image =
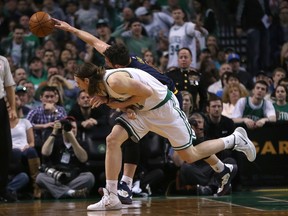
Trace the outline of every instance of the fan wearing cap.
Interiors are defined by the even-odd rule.
[[[173,24],[173,18],[165,13],[161,12],[151,12],[145,7],[143,6],[136,8],[135,13],[136,17],[143,23],[145,29],[148,34],[148,36],[158,41],[162,39],[167,40],[169,32],[170,29]]]
[[[18,86],[15,88],[16,100],[16,105],[17,113],[19,118],[25,118],[29,112],[30,110],[30,108],[25,105],[28,103],[28,95],[27,88],[24,86]]]
[[[240,62],[240,57],[238,54],[234,53],[230,53],[227,58],[227,62],[229,63],[232,68],[232,72],[237,74],[241,83],[249,90],[253,90],[252,89],[254,85],[252,77],[245,69],[246,68],[241,67]]]
[[[115,44],[118,40],[113,36],[111,36],[111,29],[109,25],[109,21],[106,19],[99,19],[97,23],[96,24],[96,30],[98,38],[102,41],[106,43],[111,45]],[[85,57],[85,61],[88,62],[97,62],[98,65],[105,65],[105,60],[101,54],[91,47],[92,46],[86,45],[90,47],[85,48],[88,50],[86,55]]]

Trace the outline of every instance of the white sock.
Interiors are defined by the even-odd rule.
[[[121,181],[125,182],[131,191],[132,188],[133,180],[131,177],[123,175]]]
[[[225,149],[230,149],[234,147],[236,140],[236,138],[234,134],[232,134],[226,137],[221,138],[219,138],[223,140],[225,147]]]
[[[116,196],[117,194],[118,180],[106,180],[106,189],[110,192],[114,193]]]
[[[219,173],[223,171],[224,169],[224,164],[221,160],[217,160],[219,161],[215,164],[213,165],[211,165],[211,167],[215,172]]]

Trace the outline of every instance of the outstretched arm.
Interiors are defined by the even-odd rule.
[[[95,48],[99,53],[103,55],[104,51],[111,45],[109,45],[91,34],[87,32],[76,28],[70,25],[66,22],[53,18],[52,18],[55,22],[55,28],[63,30],[71,33],[75,35],[82,40]]]

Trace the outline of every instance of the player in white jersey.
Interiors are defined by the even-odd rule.
[[[243,128],[237,128],[232,135],[219,139],[206,141],[196,146],[192,143],[195,138],[194,132],[190,126],[186,116],[183,111],[179,108],[179,104],[176,98],[171,91],[152,76],[144,71],[133,68],[126,68],[106,70],[91,63],[83,63],[74,74],[74,78],[80,89],[85,90],[91,96],[93,96],[92,105],[97,107],[104,103],[113,109],[120,108],[124,113],[117,119],[118,123],[113,128],[111,132],[106,139],[106,157],[105,162],[106,188],[103,189],[104,195],[100,201],[87,207],[88,210],[102,211],[122,209],[122,205],[117,195],[118,176],[121,169],[122,159],[121,145],[130,137],[136,141],[140,140],[144,135],[150,131],[154,132],[168,139],[174,149],[185,162],[191,163],[214,154],[225,149],[234,149],[245,153],[249,161],[254,161],[256,157],[256,150],[253,144],[249,139],[246,132]],[[223,181],[228,179],[232,171],[223,176]]]
[[[197,55],[196,50],[196,37],[200,37],[200,35],[207,36],[209,32],[203,28],[199,28],[200,32],[196,29],[198,28],[194,23],[190,22],[185,22],[184,19],[185,15],[183,11],[180,7],[176,7],[178,8],[174,8],[172,12],[172,16],[174,20],[174,25],[170,28],[169,35],[169,52],[168,63],[167,68],[178,67],[177,53],[180,48],[186,47],[190,49],[192,53],[192,62],[190,66],[193,68],[196,68],[196,64],[197,60],[196,59]]]

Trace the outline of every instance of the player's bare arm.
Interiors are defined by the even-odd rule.
[[[132,105],[139,104],[144,104],[145,100],[153,94],[153,90],[149,86],[144,84],[139,81],[135,80],[129,76],[126,72],[117,72],[110,76],[108,80],[107,81],[112,90],[118,93],[119,94],[128,94],[132,96],[128,99],[122,102],[116,101],[112,101],[107,104],[110,107],[114,109],[119,108],[121,109],[129,107]]]
[[[63,30],[71,33],[75,35],[85,42],[94,47],[99,53],[103,55],[103,52],[111,45],[109,45],[106,43],[93,36],[93,35],[89,33],[76,28],[70,25],[66,22],[53,18],[53,19],[55,22],[55,28]]]

